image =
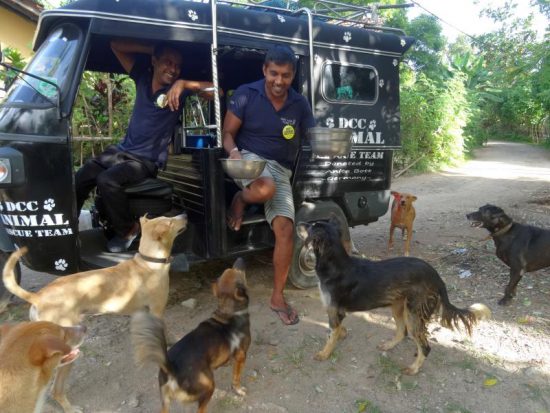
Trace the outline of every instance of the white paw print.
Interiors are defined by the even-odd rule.
[[[383,79],[380,79],[379,82],[379,87],[381,88],[383,87],[385,83]]]
[[[197,13],[193,10],[188,10],[188,17],[192,20],[194,21],[198,19],[198,17]]]
[[[50,199],[45,200],[44,203],[43,208],[48,211],[52,211],[55,206],[55,204],[54,200],[50,198]]]
[[[393,59],[392,64],[394,65],[392,66],[397,66],[398,64],[398,60],[397,59]]]
[[[346,43],[350,41],[352,37],[351,32],[347,31],[349,32],[345,32],[343,36],[343,39]]]
[[[327,127],[332,128],[335,126],[334,119],[335,118],[330,117],[325,120],[325,122]]]
[[[400,42],[401,46],[404,47],[405,47],[406,43],[407,42],[403,39],[401,39]]]
[[[283,23],[287,20],[283,17],[285,16],[279,15],[277,15],[278,20],[282,23]]]
[[[369,124],[369,128],[370,130],[374,130],[376,127],[376,122],[375,120],[371,120]]]
[[[54,262],[55,268],[56,270],[60,271],[64,271],[66,270],[68,266],[67,262],[63,259],[59,259]]]

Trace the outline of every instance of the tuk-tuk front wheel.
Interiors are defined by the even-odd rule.
[[[304,241],[295,234],[294,239],[293,256],[289,274],[289,281],[296,287],[302,289],[306,289],[314,287],[318,284],[318,280],[315,269],[315,257],[312,248],[304,246]],[[331,201],[320,201],[313,203],[306,203],[297,211],[295,222],[296,225],[301,222],[313,222],[319,220],[329,219],[331,215],[335,215],[341,223],[342,237],[344,241],[350,241],[350,236],[349,229],[345,215],[340,207],[335,203]]]
[[[1,279],[0,280],[0,313],[4,311],[11,299],[12,295],[5,287]],[[10,252],[5,252],[0,250],[0,265],[3,270],[6,262],[10,255]],[[18,261],[15,267],[15,273],[17,282],[19,285],[21,278],[21,269],[20,264]]]

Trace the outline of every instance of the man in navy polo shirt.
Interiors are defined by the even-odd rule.
[[[264,79],[240,86],[231,97],[223,128],[223,146],[231,159],[267,159],[266,167],[260,177],[254,180],[234,180],[241,189],[234,197],[228,215],[228,225],[235,231],[240,230],[244,210],[247,204],[264,203],[266,218],[274,231],[275,239],[275,246],[273,254],[274,276],[274,285],[270,303],[270,307],[286,325],[296,324],[299,320],[298,314],[285,300],[283,293],[292,259],[294,226],[294,207],[290,179],[300,144],[300,138],[305,135],[306,128],[314,126],[314,120],[310,106],[304,97],[292,89],[291,85],[295,75],[297,62],[294,54],[288,46],[276,45],[267,52],[263,67]]]
[[[133,110],[126,134],[122,142],[117,145],[110,146],[98,156],[87,161],[75,176],[77,207],[79,212],[91,190],[97,186],[104,200],[106,213],[116,235],[107,244],[107,249],[111,252],[125,252],[139,233],[139,223],[130,215],[127,197],[122,187],[137,183],[149,177],[155,177],[158,169],[165,164],[174,128],[179,118],[179,109],[188,93],[212,86],[212,82],[183,80],[179,78],[182,61],[181,53],[171,45],[162,43],[156,46],[121,40],[115,40],[111,42],[111,49],[123,67],[136,84],[136,97]],[[137,54],[153,55],[149,61],[137,60]]]

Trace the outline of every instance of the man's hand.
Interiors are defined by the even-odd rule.
[[[186,87],[186,81],[182,79],[177,79],[174,83],[170,88],[167,94],[167,104],[171,111],[175,111],[179,110],[181,93],[182,94]]]
[[[229,159],[233,159],[238,160],[242,159],[242,156],[239,150],[235,147],[234,149],[230,151],[229,155]]]

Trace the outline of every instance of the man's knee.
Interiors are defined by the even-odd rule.
[[[97,188],[98,188],[100,192],[111,191],[116,191],[121,190],[121,185],[114,179],[105,171],[97,176]]]
[[[265,201],[272,199],[275,194],[276,188],[275,184],[273,180],[268,178],[260,178],[252,183],[249,188],[250,190],[255,192],[257,196],[258,196]]]
[[[275,236],[277,240],[283,240],[286,242],[292,242],[294,233],[294,223],[290,218],[282,216],[277,216],[273,219],[272,226]]]

